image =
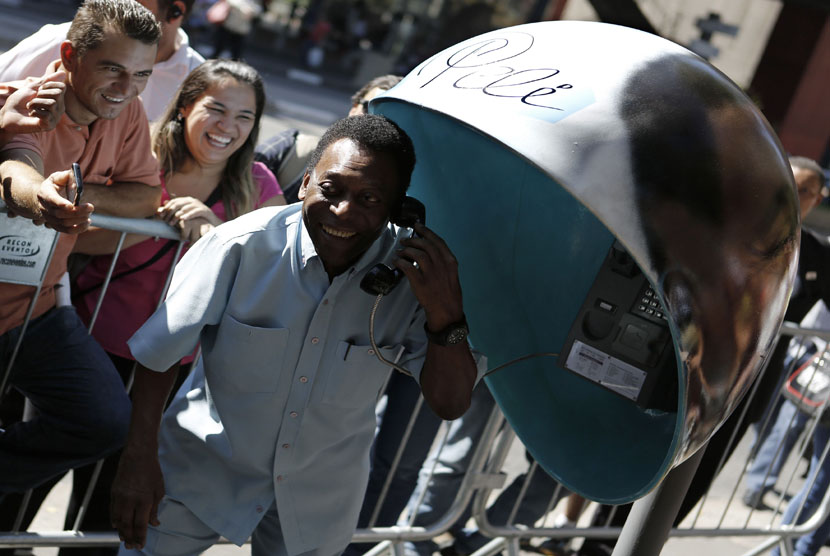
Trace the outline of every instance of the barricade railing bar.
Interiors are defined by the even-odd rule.
[[[516,463],[510,462],[515,436],[495,403],[482,426],[480,438],[472,440],[472,454],[448,509],[429,524],[417,522],[415,509],[423,502],[426,490],[436,475],[436,464],[448,441],[450,423],[443,423],[436,436],[431,456],[421,470],[421,480],[398,524],[391,527],[370,527],[355,531],[353,542],[377,544],[366,553],[372,555],[384,553],[404,554],[404,542],[428,541],[451,530],[471,506],[471,517],[482,535],[493,539],[474,552],[475,556],[484,556],[504,551],[513,556],[521,550],[520,541],[535,539],[616,539],[622,527],[612,526],[615,508],[599,523],[573,527],[556,527],[549,524],[564,491],[558,486],[541,511],[543,517],[533,523],[517,523],[519,510],[530,492],[530,482],[536,474],[545,472],[531,461],[518,495],[504,523],[490,523],[486,511],[493,498],[503,490],[510,475],[515,475]],[[784,554],[789,553],[786,541],[814,530],[830,515],[830,495],[825,494],[817,511],[800,526],[782,525],[780,520],[785,494],[804,482],[798,477],[797,464],[807,448],[803,443],[799,450],[794,450],[787,466],[792,472],[786,481],[777,505],[767,516],[749,507],[747,515],[738,522],[730,509],[757,447],[742,462],[737,455],[720,460],[721,471],[739,475],[731,488],[710,489],[681,525],[670,532],[672,537],[769,537],[744,556],[759,554],[780,543]],[[73,529],[64,531],[18,531],[25,507],[20,508],[17,525],[11,532],[0,532],[0,548],[118,545],[116,533],[86,532],[79,530],[98,471],[86,492]],[[122,232],[117,251],[101,289],[101,294],[90,324],[91,331],[110,282],[124,237],[129,233],[175,240],[181,239],[177,230],[160,221],[121,218],[94,214],[92,225]],[[370,525],[376,523],[380,509],[389,491],[391,476],[396,472],[419,411],[425,411],[421,400],[415,407],[370,520]],[[830,342],[830,330],[805,328],[786,322],[780,333],[786,337],[815,337]],[[808,423],[803,434],[809,439],[818,423],[819,412]],[[798,358],[793,356],[793,362],[784,373],[789,377]],[[178,260],[185,243],[180,242],[174,260]],[[172,267],[166,278],[165,292],[172,278]],[[764,372],[782,373],[782,369],[765,369]],[[731,444],[741,443],[741,438],[731,438]],[[760,426],[763,431],[768,425],[769,417]],[[820,455],[824,461],[830,448]],[[757,386],[748,395],[756,396]],[[822,409],[829,403],[824,399]],[[581,524],[591,520],[580,519]],[[820,354],[827,350],[826,344]]]
[[[114,533],[85,533],[79,530],[87,509],[103,463],[103,459],[96,464],[89,485],[84,493],[72,530],[51,532],[20,532],[21,525],[30,502],[32,491],[25,493],[11,531],[6,534],[0,532],[0,547],[5,548],[25,546],[89,546],[118,545],[118,536]],[[108,269],[101,287],[101,293],[91,316],[88,331],[92,333],[101,307],[104,300],[125,239],[128,233],[179,241],[173,260],[177,261],[185,244],[181,239],[178,230],[161,221],[148,219],[132,219],[99,214],[92,214],[91,225],[97,227],[121,232]],[[31,302],[23,323],[18,346],[22,341],[42,285],[42,280],[34,288]],[[17,352],[17,346],[4,368],[0,393],[0,404],[2,402],[6,381],[12,370]],[[158,303],[161,304],[171,281],[174,269],[172,265],[169,271]],[[0,213],[7,213],[6,207],[0,201]],[[127,390],[131,387],[132,377],[126,385]],[[47,264],[51,262],[51,255]]]

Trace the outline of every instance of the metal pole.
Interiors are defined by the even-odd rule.
[[[611,556],[655,556],[659,555],[668,537],[679,508],[702,458],[705,446],[683,463],[671,470],[664,480],[650,494],[635,502],[622,530]]]

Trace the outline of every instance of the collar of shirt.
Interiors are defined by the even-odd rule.
[[[68,116],[64,113],[59,121],[58,126],[60,126],[68,128],[75,132],[82,134],[85,140],[89,140],[89,126],[85,125],[80,125],[75,122]]]

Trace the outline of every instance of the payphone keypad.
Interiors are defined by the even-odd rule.
[[[655,322],[666,322],[666,315],[656,293],[650,285],[646,284],[640,293],[639,300],[635,303],[634,308],[637,314]]]

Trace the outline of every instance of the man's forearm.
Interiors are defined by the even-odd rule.
[[[443,419],[450,420],[458,418],[469,408],[471,397],[477,374],[475,361],[467,343],[463,342],[452,346],[441,346],[430,343],[428,347],[425,361],[421,374],[421,387],[425,400],[437,415]]]
[[[132,394],[133,400],[132,416],[127,443],[120,458],[117,472],[112,484],[110,509],[112,524],[118,531],[127,548],[144,546],[148,524],[159,525],[158,506],[165,493],[163,476],[158,457],[158,433],[164,406],[178,372],[178,363],[165,372],[155,372],[139,365],[136,371]]]
[[[132,218],[142,218],[154,216],[156,211],[160,205],[161,195],[161,188],[141,183],[125,182],[118,182],[108,186],[104,185],[85,184],[83,200],[93,205],[96,212],[117,216]]]
[[[2,179],[2,187],[0,191],[0,195],[7,206],[16,214],[32,219],[39,219],[41,215],[41,207],[37,195],[44,178],[36,169],[28,164],[18,160],[5,160],[0,165],[0,179]]]
[[[177,376],[179,368],[178,364],[172,367],[165,372],[155,372],[138,363],[132,390],[133,405],[131,421],[127,444],[125,451],[134,451],[153,454],[157,453],[157,438],[163,410]]]

